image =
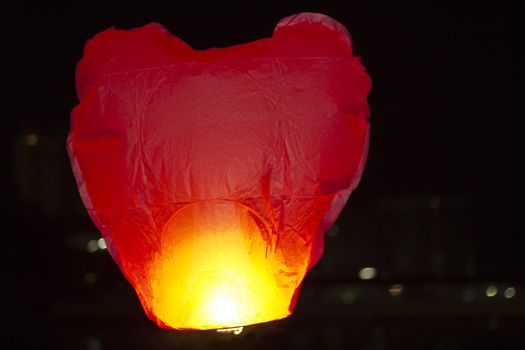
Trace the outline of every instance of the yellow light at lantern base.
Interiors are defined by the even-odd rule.
[[[295,283],[287,287],[280,284],[272,272],[270,259],[271,253],[267,251],[267,245],[259,228],[245,209],[233,203],[210,203],[191,206],[174,215],[165,228],[162,251],[153,261],[150,269],[151,291],[154,296],[150,305],[152,313],[169,328],[182,329],[216,329],[237,327],[284,318],[290,314],[289,305],[295,289]]]

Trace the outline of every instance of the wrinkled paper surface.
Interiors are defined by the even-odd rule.
[[[369,130],[367,96],[371,87],[370,80],[358,58],[353,56],[350,36],[341,24],[322,14],[303,13],[280,20],[272,37],[236,46],[198,51],[171,34],[162,26],[154,23],[132,30],[108,29],[86,43],[83,59],[78,63],[76,79],[80,103],[73,109],[67,147],[82,199],[90,215],[105,239],[110,253],[136,291],[148,316],[161,327],[181,329],[204,329],[236,326],[264,322],[285,317],[292,312],[303,277],[322,255],[324,233],[337,217],[360,178],[366,158]]]

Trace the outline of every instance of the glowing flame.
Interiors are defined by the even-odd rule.
[[[239,313],[237,309],[237,302],[227,295],[217,295],[213,296],[209,303],[205,307],[205,309],[208,310],[209,318],[211,321],[219,323],[231,323],[236,322],[239,318]]]
[[[207,208],[199,207],[199,219],[196,225],[193,215],[189,211],[175,217],[167,226],[165,236],[171,238],[163,243],[162,255],[157,256],[152,265],[152,293],[155,297],[151,306],[154,315],[168,327],[179,329],[233,329],[239,333],[244,325],[265,322],[286,317],[290,314],[289,305],[296,285],[284,286],[280,285],[272,274],[268,259],[267,246],[258,228],[250,218],[233,205],[214,207],[212,214],[203,215]],[[170,234],[175,231],[185,233],[180,235]]]

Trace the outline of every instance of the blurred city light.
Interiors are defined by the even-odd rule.
[[[377,269],[373,267],[365,267],[359,270],[359,278],[363,280],[369,280],[375,278],[377,274]]]
[[[397,296],[403,293],[404,287],[402,284],[393,284],[389,289],[389,294],[393,296]]]
[[[98,249],[99,249],[103,250],[107,248],[107,246],[105,240],[103,238],[99,238],[101,239],[98,239],[97,244]]]
[[[29,133],[31,134],[27,134],[24,139],[26,145],[30,146],[34,146],[38,143],[39,139],[38,135],[34,133]]]
[[[86,245],[86,251],[90,253],[94,253],[95,252],[99,249],[98,242],[97,240],[89,240]]]
[[[516,294],[516,289],[513,287],[509,287],[504,290],[504,297],[508,299],[513,298]]]
[[[490,285],[486,288],[485,293],[487,297],[493,297],[497,295],[498,291],[498,290],[497,286],[493,285]]]

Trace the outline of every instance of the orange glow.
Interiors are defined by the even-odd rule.
[[[286,317],[290,314],[289,307],[296,285],[280,286],[268,267],[271,254],[267,254],[267,246],[258,227],[250,217],[246,209],[232,203],[195,204],[175,214],[166,226],[164,235],[165,239],[162,253],[154,259],[150,271],[150,278],[154,298],[151,302],[152,313],[163,323],[170,328],[185,329],[208,329],[229,328],[270,321]]]

